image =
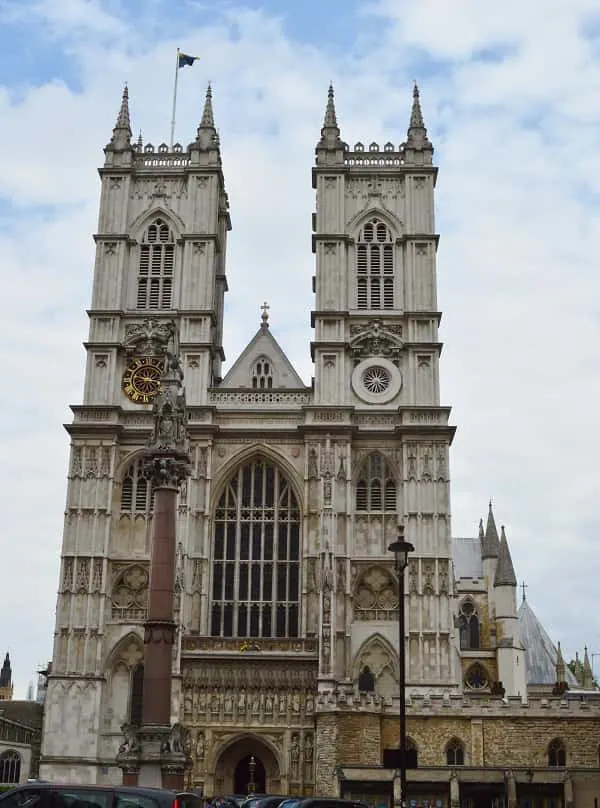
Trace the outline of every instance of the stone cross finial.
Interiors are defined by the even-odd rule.
[[[522,593],[522,600],[525,601],[526,599],[526,590],[528,587],[524,580],[521,585]]]
[[[270,307],[265,300],[261,307],[261,318],[263,327],[268,327],[269,313],[268,314]]]

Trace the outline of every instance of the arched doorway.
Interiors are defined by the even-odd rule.
[[[234,772],[234,794],[262,794],[266,793],[266,779],[265,768],[260,758],[255,755],[248,755],[240,760],[237,765]]]
[[[282,781],[278,757],[269,745],[262,740],[258,734],[240,737],[222,750],[215,762],[214,782],[207,778],[207,786],[213,794],[248,794],[250,756],[254,757],[255,766],[254,773],[255,793],[272,794],[282,794]]]

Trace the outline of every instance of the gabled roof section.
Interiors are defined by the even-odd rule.
[[[268,307],[264,303],[261,326],[247,346],[242,352],[222,381],[220,388],[239,389],[306,389],[306,386],[295,370],[281,347],[271,333],[268,322]]]
[[[556,682],[556,667],[558,659],[558,650],[532,610],[527,600],[523,600],[518,611],[518,616],[521,640],[525,648],[525,655],[528,685],[546,685],[553,686]],[[565,666],[566,680],[570,687],[578,688],[578,682],[568,666]]]

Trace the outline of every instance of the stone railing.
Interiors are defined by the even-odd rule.
[[[142,147],[136,145],[134,148],[136,155],[135,163],[137,168],[172,168],[177,169],[184,168],[190,164],[189,155],[178,142],[170,150],[166,143],[160,144],[156,150],[151,143],[148,143]]]
[[[222,652],[245,654],[268,653],[279,653],[296,654],[300,653],[317,654],[318,647],[316,639],[296,638],[250,638],[246,639],[213,637],[183,637],[183,651],[207,653]]]
[[[209,395],[209,403],[223,407],[242,408],[248,405],[258,405],[266,407],[298,407],[309,404],[311,395],[309,391],[296,390],[284,391],[260,390],[210,390]]]

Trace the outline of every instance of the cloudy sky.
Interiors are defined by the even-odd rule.
[[[451,405],[458,430],[452,453],[454,535],[472,535],[492,496],[499,525],[505,523],[519,580],[528,582],[527,598],[553,638],[560,639],[569,658],[586,643],[600,653],[600,601],[597,584],[600,529],[600,432],[596,423],[600,393],[600,272],[597,243],[600,232],[600,14],[597,0],[506,0],[501,5],[472,0],[302,0],[255,0],[5,0],[0,6],[0,241],[3,314],[0,320],[2,351],[0,486],[4,527],[0,539],[0,652],[11,651],[18,696],[23,697],[35,669],[50,656],[61,541],[68,440],[61,424],[70,420],[69,404],[81,402],[84,357],[99,187],[96,171],[113,126],[124,81],[129,83],[133,128],[155,144],[168,140],[175,48],[203,57],[181,73],[176,138],[186,145],[194,137],[207,81],[211,79],[233,221],[229,254],[225,346],[229,363],[256,330],[263,298],[271,304],[271,328],[307,382],[313,374],[309,357],[312,257],[310,219],[314,204],[310,172],[330,79],[335,83],[338,118],[345,141],[403,141],[408,121],[412,79],[419,80],[423,108],[438,163],[439,301],[443,311],[442,402]]]

